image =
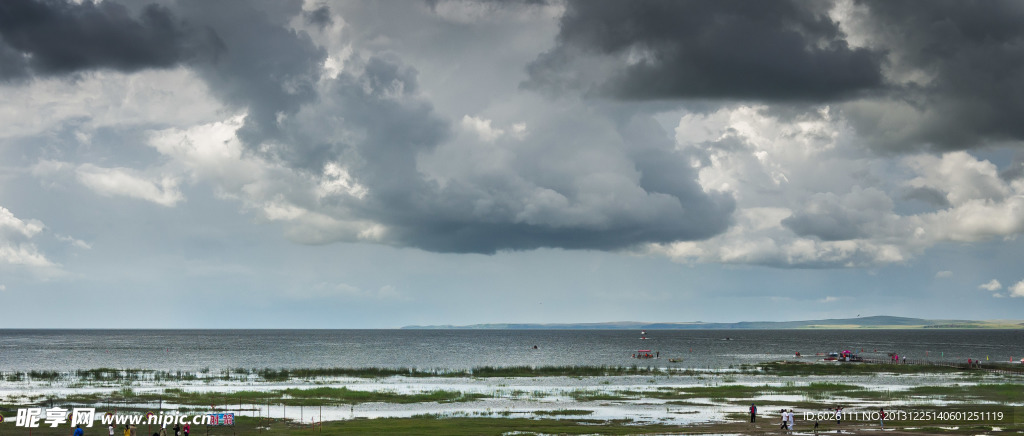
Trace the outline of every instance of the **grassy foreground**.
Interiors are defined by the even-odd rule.
[[[334,436],[339,435],[449,435],[455,436],[521,434],[562,434],[566,435],[587,434],[614,435],[659,434],[741,434],[746,435],[779,434],[775,416],[760,416],[755,424],[749,423],[746,414],[737,411],[727,422],[708,423],[685,426],[658,424],[636,424],[627,420],[606,421],[582,419],[546,419],[475,417],[440,418],[435,416],[421,416],[409,418],[360,419],[345,421],[324,422],[322,426],[298,425],[292,422],[260,420],[253,418],[239,418],[235,427],[211,427],[208,432],[204,426],[194,426],[192,434],[217,436],[236,435]],[[1002,408],[1008,418],[999,421],[987,420],[946,420],[939,422],[891,421],[886,423],[887,435],[922,434],[974,434],[992,432],[994,428],[1002,432],[1015,432],[1024,430],[1021,420],[1020,410]],[[841,430],[843,434],[878,434],[878,423],[861,421],[848,422],[838,425],[830,421],[822,421],[819,428],[822,433]],[[33,429],[32,436],[66,436],[70,434],[69,428],[65,426],[56,429],[44,428]],[[28,434],[27,429],[14,427],[10,420],[0,424],[0,435],[17,435]],[[809,432],[814,427],[812,422],[797,420],[796,431]],[[143,425],[138,427],[139,435],[148,435],[159,429]],[[97,426],[86,431],[89,436],[106,434],[106,429]],[[959,409],[941,409],[949,411]]]
[[[432,416],[401,418],[362,419],[326,422],[322,426],[302,425],[278,420],[273,422],[248,418],[239,418],[235,427],[211,427],[208,435],[255,435],[259,434],[274,435],[380,435],[384,434],[413,436],[418,435],[492,435],[496,436],[516,431],[531,434],[593,434],[614,435],[682,433],[683,427],[658,424],[637,425],[629,421],[570,420],[514,418],[440,418]],[[70,432],[68,426],[55,429],[40,427],[32,430],[32,436],[68,436]],[[14,427],[11,421],[0,424],[0,436],[29,434],[27,429]],[[159,428],[142,425],[137,428],[139,436],[151,434]],[[98,425],[86,431],[86,435],[106,435],[106,430]],[[194,425],[192,435],[207,435],[206,427]]]

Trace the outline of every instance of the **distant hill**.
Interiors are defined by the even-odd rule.
[[[1024,328],[1024,323],[1017,321],[932,320],[916,318],[889,316],[870,316],[854,318],[795,321],[749,321],[730,323],[698,322],[639,322],[629,321],[593,323],[517,324],[479,324],[459,326],[453,325],[406,326],[402,329],[502,329],[523,330],[538,329],[575,330],[618,329],[644,329],[648,330],[665,329],[814,329],[902,329],[925,328],[950,328],[954,329],[975,328],[996,328],[1019,329]]]

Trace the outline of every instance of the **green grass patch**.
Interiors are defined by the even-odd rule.
[[[594,412],[590,410],[572,409],[558,409],[560,410],[536,411],[533,413],[538,416],[578,416],[589,415]]]
[[[579,402],[596,401],[617,401],[635,398],[638,393],[634,392],[623,391],[609,392],[589,390],[575,390],[567,393],[568,396]]]
[[[915,364],[897,365],[860,363],[790,362],[784,361],[782,362],[772,362],[753,365],[741,365],[741,372],[752,374],[763,374],[775,376],[841,375],[861,375],[883,373],[910,374],[931,373],[956,373],[965,371],[959,368],[944,366]]]
[[[1024,402],[1024,384],[1003,383],[1005,384],[992,384],[940,386],[922,386],[911,388],[906,394],[913,396],[942,396],[949,400],[980,400],[1001,403],[1019,403]]]
[[[423,393],[407,394],[400,394],[388,392],[350,390],[344,387],[338,388],[322,387],[311,389],[287,389],[281,392],[293,399],[306,400],[312,400],[312,404],[334,403],[339,404],[354,404],[370,402],[400,403],[449,402],[458,402],[471,401],[487,397],[483,394],[467,393],[453,391],[437,390]]]
[[[492,435],[496,436],[514,432],[529,434],[590,434],[619,435],[676,433],[681,431],[680,427],[660,424],[636,425],[629,421],[603,421],[583,420],[507,418],[447,418],[443,419],[419,418],[393,419],[376,419],[326,423],[322,429],[310,429],[303,432],[289,433],[297,435],[359,435],[398,434],[411,436],[424,435],[447,435],[451,436]]]
[[[1000,363],[983,363],[980,368],[967,368],[966,364],[962,366],[951,366],[935,364],[898,364],[842,362],[804,362],[780,361],[755,364],[744,364],[740,366],[740,372],[748,374],[763,374],[777,376],[842,375],[866,375],[883,373],[906,374],[947,374],[956,373],[966,375],[975,375],[980,377],[986,375],[1004,375],[1010,377],[1017,377],[1024,374],[1024,367],[1020,365],[1012,365]]]

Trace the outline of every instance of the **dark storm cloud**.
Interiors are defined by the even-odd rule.
[[[687,156],[672,150],[660,129],[648,130],[651,126],[644,122],[633,120],[618,128],[635,170],[639,175],[639,186],[610,184],[596,191],[580,188],[596,174],[567,165],[556,174],[544,170],[544,162],[553,159],[560,153],[553,144],[520,158],[528,162],[515,169],[518,175],[542,186],[552,194],[564,198],[567,204],[548,208],[546,198],[499,177],[477,180],[475,184],[455,183],[432,193],[429,209],[410,216],[414,221],[400,223],[396,228],[398,238],[413,246],[435,251],[492,253],[499,250],[520,250],[548,247],[575,249],[615,250],[650,242],[668,242],[706,239],[724,231],[730,225],[735,203],[730,196],[718,193],[705,193],[695,181],[695,174],[688,164]],[[597,219],[593,222],[567,221],[567,216],[572,210]],[[608,202],[588,203],[588,198],[596,195],[614,198]],[[400,211],[417,205],[412,203],[393,208]],[[538,133],[538,142],[549,140],[543,133]],[[573,120],[560,120],[574,128]],[[484,204],[491,206],[481,211]]]
[[[651,120],[641,128],[635,123],[625,123],[620,131],[640,180],[623,194],[620,186],[610,187],[602,196],[621,195],[626,204],[611,202],[587,204],[587,199],[596,193],[578,188],[584,179],[594,176],[586,168],[546,167],[555,146],[537,148],[536,154],[522,155],[517,167],[507,168],[514,176],[495,175],[474,179],[455,179],[443,186],[427,179],[417,167],[417,157],[451,138],[449,123],[435,114],[432,106],[417,95],[417,72],[394,57],[374,57],[367,60],[360,76],[344,72],[334,79],[323,101],[330,105],[328,112],[345,121],[346,127],[360,132],[361,140],[318,147],[312,153],[322,157],[343,157],[351,164],[352,175],[369,190],[364,200],[347,206],[356,216],[386,225],[390,229],[387,243],[432,251],[492,253],[502,250],[521,250],[549,247],[576,249],[620,249],[642,243],[705,239],[727,229],[735,203],[728,195],[703,193],[685,156],[674,151],[666,133]],[[548,136],[540,125],[536,141],[556,141],[567,133],[560,130]],[[587,128],[564,119],[556,125],[582,135]],[[541,184],[545,193],[565,199],[565,204],[550,206],[547,196],[537,194],[538,186],[530,184]],[[565,216],[576,213],[595,218],[594,222],[579,222]]]
[[[189,21],[214,29],[225,46],[224,52],[214,61],[195,65],[196,69],[209,85],[212,92],[226,103],[247,109],[248,113],[244,126],[237,134],[250,148],[257,149],[263,143],[283,140],[278,118],[292,116],[305,104],[316,99],[315,87],[327,52],[314,44],[306,33],[293,30],[276,21],[301,14],[301,1],[286,1],[274,2],[275,14],[271,15],[257,8],[258,4],[244,1],[219,1],[213,2],[184,0],[176,6]]]
[[[334,23],[332,18],[329,7],[325,5],[321,5],[314,10],[303,12],[303,16],[307,23],[314,25],[320,28],[324,28]]]
[[[1010,0],[982,1],[904,1],[860,0],[852,12],[842,16],[867,44],[852,48],[839,24],[827,15],[834,3],[781,0],[755,2],[731,1],[593,1],[569,0],[554,47],[528,64],[524,87],[552,94],[571,92],[630,100],[761,101],[803,112],[809,103],[844,103],[840,108],[853,127],[876,149],[888,151],[956,150],[1024,139],[1024,51],[1024,4]]]
[[[2,37],[0,37],[0,80],[27,77],[30,72],[27,58],[25,54],[12,48],[3,41]]]
[[[525,86],[537,89],[563,89],[567,87],[582,87],[623,99],[714,98],[821,101],[847,97],[882,86],[881,59],[880,53],[848,46],[836,23],[829,18],[821,4],[790,1],[615,1],[580,1],[568,1],[555,49],[543,54],[527,68],[530,76]],[[604,75],[599,70],[593,84],[579,69],[590,65],[578,60],[593,55],[613,57],[613,64]],[[626,65],[630,57],[635,58],[632,65]]]
[[[346,127],[359,131],[364,139],[351,145],[357,156],[355,170],[357,178],[373,188],[372,208],[382,211],[399,212],[413,206],[417,198],[424,196],[427,188],[416,167],[416,156],[435,147],[450,134],[448,123],[437,116],[429,103],[416,97],[418,85],[416,69],[403,65],[395,58],[372,57],[368,60],[360,77],[345,73],[338,76],[332,85],[333,111],[346,122]]]
[[[12,0],[0,2],[0,57],[5,63],[0,69],[0,79],[23,77],[32,73],[47,75],[71,73],[91,69],[106,68],[129,72],[147,68],[169,67],[201,56],[212,57],[221,49],[215,35],[206,30],[191,28],[180,21],[166,8],[155,5],[146,5],[136,17],[123,6],[114,2],[85,2],[78,4],[57,0]]]
[[[869,106],[865,109],[847,111],[858,130],[877,141],[884,148],[897,150],[926,147],[942,150],[971,148],[992,141],[1024,139],[1024,123],[1019,122],[1024,115],[1024,4],[1016,1],[873,1],[859,3],[869,11],[865,23],[870,34],[889,51],[895,75],[913,73],[919,77],[906,83],[895,84],[888,103],[902,105],[899,111],[883,106]],[[903,126],[887,124],[892,119]]]

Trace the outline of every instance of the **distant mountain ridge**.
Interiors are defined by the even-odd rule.
[[[1024,328],[1024,323],[1018,321],[935,320],[893,316],[869,316],[853,318],[794,321],[747,321],[730,323],[700,322],[642,322],[628,321],[593,323],[558,323],[546,324],[516,323],[500,324],[448,325],[406,326],[401,329],[499,329],[522,330],[586,330],[609,329],[644,329],[651,330],[660,329],[664,330],[697,329],[798,329],[831,328],[853,329],[864,328]]]

